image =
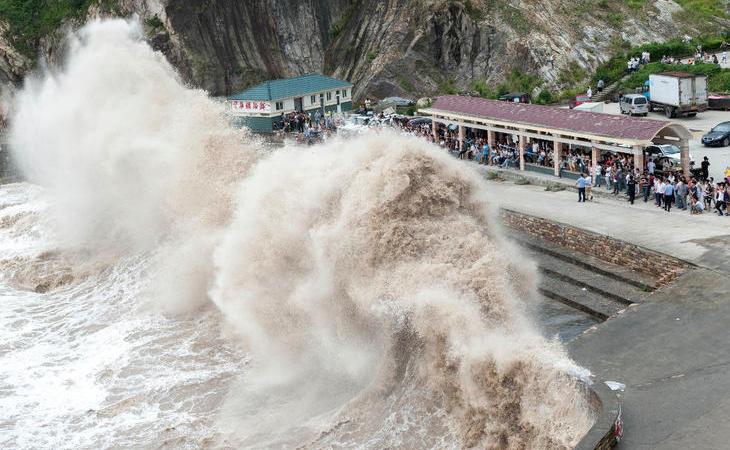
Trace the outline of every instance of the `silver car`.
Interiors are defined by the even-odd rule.
[[[648,106],[648,101],[645,96],[638,94],[627,94],[622,97],[620,101],[620,111],[622,114],[647,116],[649,111]]]

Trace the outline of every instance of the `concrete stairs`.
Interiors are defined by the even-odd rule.
[[[645,275],[606,262],[593,257],[568,251],[563,248],[520,233],[516,232],[510,235],[538,265],[541,275],[538,288],[543,296],[589,315],[600,321],[604,321],[614,316],[632,304],[642,302],[647,295],[657,288],[656,281]]]
[[[619,84],[628,79],[629,75],[624,75],[623,77],[613,83],[609,85],[604,88],[603,92],[594,95],[592,101],[597,102],[604,102],[607,100],[612,100],[614,94],[618,89]]]

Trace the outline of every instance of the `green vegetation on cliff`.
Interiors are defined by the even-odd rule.
[[[94,0],[0,0],[0,18],[7,22],[9,27],[8,39],[17,50],[32,58],[35,56],[36,47],[40,38],[54,31],[62,24],[64,20],[83,17]]]
[[[645,81],[649,80],[649,75],[659,73],[670,71],[679,71],[707,75],[708,79],[708,91],[713,92],[726,92],[730,91],[730,70],[726,69],[721,69],[718,65],[712,64],[698,64],[694,65],[680,64],[663,64],[658,62],[645,65],[641,69],[634,73],[619,85],[619,89],[627,90],[631,90],[642,87]]]
[[[659,61],[664,56],[671,56],[677,58],[686,57],[694,54],[699,43],[705,51],[715,51],[719,49],[723,41],[730,41],[730,31],[724,35],[720,36],[705,36],[693,39],[688,45],[678,38],[661,43],[651,43],[632,48],[626,48],[622,49],[614,56],[605,63],[598,67],[593,78],[594,82],[603,79],[606,84],[610,84],[620,79],[624,76],[628,59],[635,56],[639,56],[642,52],[647,51],[650,53],[652,61]]]

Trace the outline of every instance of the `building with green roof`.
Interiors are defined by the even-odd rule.
[[[318,74],[309,74],[301,76],[283,79],[269,80],[249,88],[228,98],[231,110],[235,118],[235,124],[239,126],[247,126],[257,132],[272,132],[275,123],[279,121],[282,114],[286,114],[296,111],[303,111],[314,115],[318,109],[323,114],[327,112],[344,112],[352,109],[352,83]]]

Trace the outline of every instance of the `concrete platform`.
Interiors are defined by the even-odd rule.
[[[728,449],[726,434],[730,428],[727,418],[730,411],[730,398],[726,394],[730,389],[730,349],[728,345],[730,316],[730,279],[725,275],[710,270],[700,269],[691,272],[650,296],[649,301],[633,306],[616,318],[599,325],[579,336],[568,345],[572,358],[593,372],[598,379],[619,381],[627,386],[621,395],[624,421],[624,438],[618,449]]]
[[[596,195],[593,202],[578,203],[576,193],[572,190],[549,192],[541,185],[517,185],[510,181],[487,181],[491,199],[497,205],[519,212],[574,226],[635,244],[650,250],[666,254],[704,268],[730,273],[728,266],[730,259],[730,216],[721,217],[709,212],[693,217],[689,212],[673,209],[670,213],[654,206],[651,199],[647,204],[640,200],[631,205],[622,196]],[[468,163],[483,174],[492,169],[472,163]],[[544,175],[526,173],[531,178],[550,179]],[[575,182],[563,181],[569,186]]]
[[[667,212],[652,205],[639,202],[633,206],[624,200],[600,197],[593,202],[579,203],[574,191],[547,192],[544,186],[515,184],[508,181],[488,181],[488,191],[494,203],[523,213],[546,218],[626,241],[654,251],[668,254],[697,266],[669,284],[648,295],[643,301],[628,308],[621,314],[593,327],[568,344],[569,353],[577,362],[591,370],[597,379],[618,381],[627,385],[622,397],[625,436],[618,449],[728,449],[726,434],[729,430],[730,398],[726,394],[730,389],[730,276],[730,218],[713,215],[692,216],[686,211]],[[475,166],[475,170],[485,171],[484,167]]]

